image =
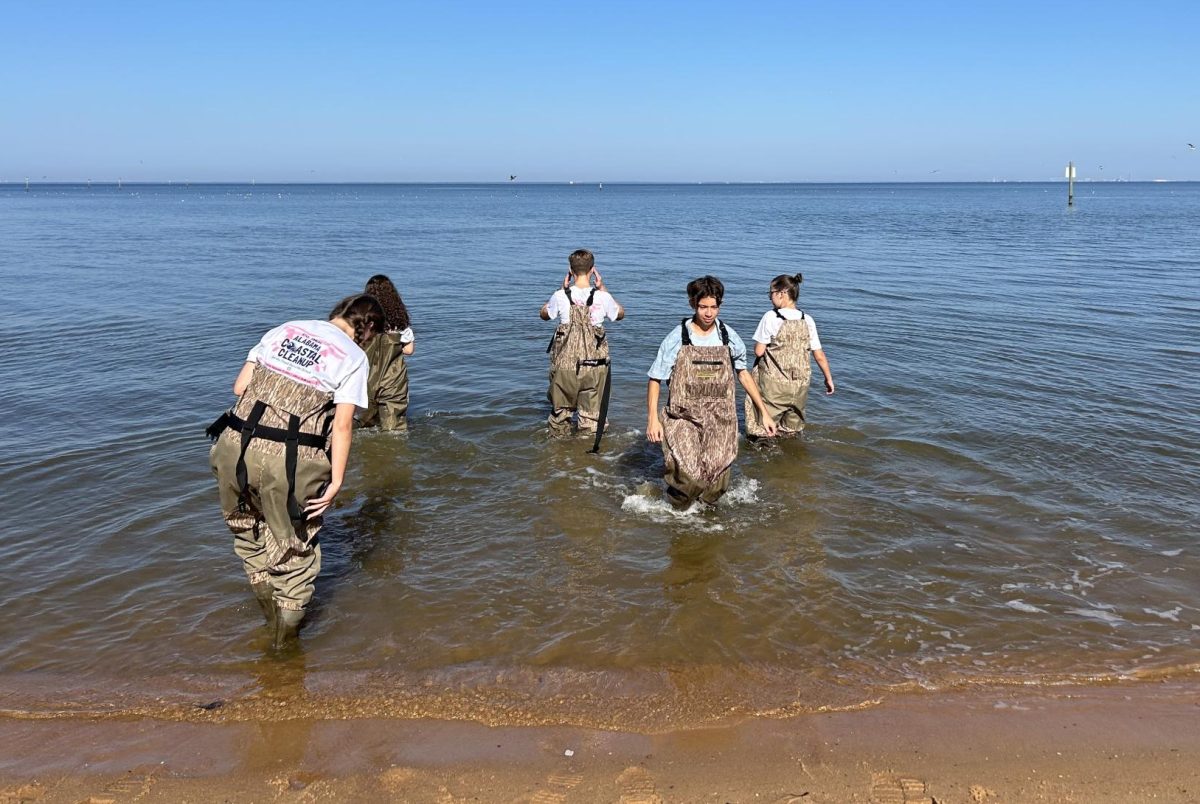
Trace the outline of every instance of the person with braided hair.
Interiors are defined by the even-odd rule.
[[[367,381],[368,406],[359,419],[360,425],[366,427],[377,426],[382,430],[407,430],[406,416],[409,403],[409,386],[405,357],[413,354],[415,346],[409,313],[394,284],[386,275],[378,274],[368,280],[364,292],[378,298],[386,317],[386,331],[371,341],[366,348],[370,368]]]
[[[268,331],[249,353],[232,389],[239,400],[207,429],[215,442],[209,455],[225,522],[234,534],[234,545],[266,620],[276,650],[293,642],[312,594],[322,558],[317,536],[324,514],[342,488],[351,444],[355,408],[367,408],[368,361],[363,347],[385,328],[385,313],[375,296],[360,294],[345,298],[334,307],[327,320],[293,320]]]

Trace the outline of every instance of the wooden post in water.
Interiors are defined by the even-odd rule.
[[[1073,188],[1076,172],[1072,162],[1069,162],[1066,171],[1066,176],[1068,179],[1068,207],[1073,206],[1073,199],[1074,193]]]

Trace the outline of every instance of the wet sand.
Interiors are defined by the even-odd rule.
[[[978,690],[947,695],[903,696],[868,709],[779,719],[755,719],[721,727],[647,734],[562,727],[490,727],[468,722],[367,719],[205,723],[144,719],[0,718],[0,802],[265,801],[405,801],[650,802],[667,801],[768,802],[1021,802],[1194,801],[1200,798],[1200,686],[1179,682],[1045,690]]]

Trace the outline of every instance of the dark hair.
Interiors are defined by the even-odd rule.
[[[384,331],[386,318],[381,304],[374,296],[367,294],[357,294],[346,297],[336,304],[329,314],[329,321],[342,317],[354,329],[354,342],[361,347],[375,335]]]
[[[387,329],[399,331],[407,329],[411,324],[408,311],[392,281],[386,275],[378,274],[373,276],[367,281],[364,292],[373,296],[379,301],[385,313]]]
[[[585,249],[578,249],[569,255],[568,259],[571,272],[575,275],[581,275],[589,273],[595,265],[594,255],[589,251]]]
[[[797,300],[799,292],[799,287],[803,280],[802,273],[798,273],[792,276],[784,275],[779,275],[772,280],[770,287],[771,291],[785,291],[793,302]]]
[[[698,305],[700,300],[706,297],[714,297],[718,306],[722,303],[724,292],[724,284],[717,278],[709,275],[693,280],[686,286],[690,305],[695,309]]]

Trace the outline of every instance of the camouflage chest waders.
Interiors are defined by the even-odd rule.
[[[585,304],[575,304],[571,299],[569,291],[564,289],[569,305],[569,323],[559,325],[547,349],[550,359],[548,398],[553,408],[547,421],[552,435],[560,436],[570,434],[572,414],[578,412],[578,430],[585,432],[596,432],[600,424],[601,397],[609,378],[610,364],[609,348],[604,328],[591,324],[590,309],[596,292],[593,288]]]
[[[809,329],[802,311],[800,319],[785,319],[779,331],[767,347],[766,353],[755,361],[754,373],[764,404],[778,428],[779,435],[793,435],[803,430],[805,423],[804,415],[811,377],[811,354]],[[744,401],[744,407],[747,435],[754,437],[766,437],[758,411],[748,396]],[[777,308],[775,314],[784,318]]]
[[[400,342],[398,333],[388,333],[371,339],[364,349],[368,357],[369,371],[367,383],[368,407],[360,418],[360,424],[365,427],[377,426],[383,430],[407,430],[406,416],[409,403],[409,385],[406,365],[403,353],[404,344]]]
[[[668,402],[662,414],[665,479],[673,500],[689,503],[698,498],[711,505],[728,489],[730,469],[738,451],[738,433],[735,400],[733,359],[726,328],[718,321],[722,342],[721,346],[699,346],[692,344],[685,318],[682,324],[682,344],[674,365],[669,383]]]
[[[302,384],[256,364],[249,385],[235,406],[216,420],[206,432],[217,440],[210,451],[210,464],[216,477],[223,516],[234,536],[234,546],[275,637],[277,647],[294,635],[312,594],[322,558],[317,534],[323,522],[321,517],[306,519],[302,511],[303,501],[319,495],[331,478],[331,466],[327,450],[334,409],[332,394]]]

